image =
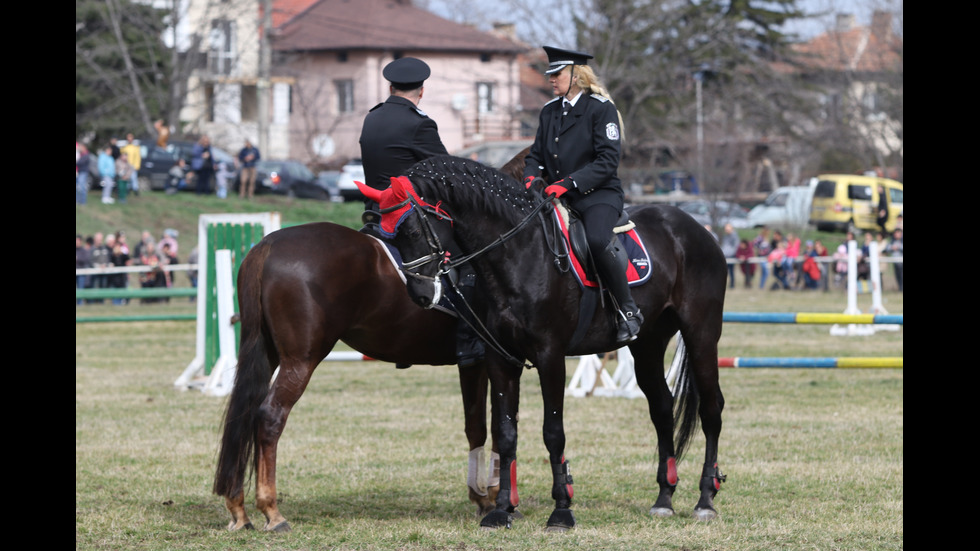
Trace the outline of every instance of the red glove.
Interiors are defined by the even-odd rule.
[[[524,179],[524,184],[526,189],[530,189],[533,183],[536,178],[535,176],[526,176]]]
[[[561,197],[565,193],[567,192],[569,188],[570,182],[566,183],[565,178],[554,183],[544,189],[546,195],[554,194],[555,198]]]

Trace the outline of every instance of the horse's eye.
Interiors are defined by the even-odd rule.
[[[409,236],[411,239],[418,239],[420,238],[422,234],[421,230],[417,229],[414,229],[410,231]]]

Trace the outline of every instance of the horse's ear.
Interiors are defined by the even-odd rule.
[[[380,203],[380,199],[383,192],[382,190],[378,190],[363,183],[359,181],[355,181],[355,183],[363,195],[368,199],[375,202]]]
[[[414,189],[409,179],[405,176],[400,176],[396,177],[391,177],[391,188],[394,193],[396,198],[400,200],[407,198],[409,194],[414,195]]]

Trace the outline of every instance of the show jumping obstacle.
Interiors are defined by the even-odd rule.
[[[617,351],[617,366],[612,376],[607,373],[604,364],[597,355],[582,356],[566,390],[566,395],[575,397],[604,396],[636,398],[644,396],[637,387],[632,369],[632,357],[627,347]],[[898,327],[904,324],[904,314],[864,314],[747,312],[724,312],[723,322],[732,323],[812,324],[857,325],[890,326]],[[854,357],[846,358],[824,357],[719,357],[719,368],[903,368],[903,357]],[[665,376],[672,390],[677,376],[677,360],[679,354],[675,353],[675,358]],[[683,348],[683,341],[678,341],[676,346],[679,353]],[[846,334],[861,334],[857,331]]]

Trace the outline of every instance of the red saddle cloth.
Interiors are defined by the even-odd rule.
[[[626,275],[630,286],[636,286],[642,284],[650,278],[650,262],[649,255],[640,237],[634,227],[627,231],[618,233],[616,235],[627,254],[628,260]],[[573,271],[580,284],[587,287],[598,287],[598,282],[588,277],[581,260],[577,257],[572,249],[565,218],[556,206],[553,210],[553,214],[562,230],[562,234],[568,249]]]

